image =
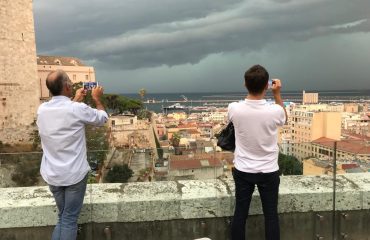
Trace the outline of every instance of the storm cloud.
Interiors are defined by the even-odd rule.
[[[231,79],[237,79],[246,66],[258,60],[280,75],[286,76],[294,89],[305,87],[305,83],[293,85],[293,78],[297,78],[299,71],[285,72],[289,68],[281,63],[297,58],[297,52],[302,52],[308,58],[301,61],[303,66],[309,63],[316,65],[322,58],[327,60],[321,64],[337,60],[334,56],[338,57],[356,54],[348,58],[360,63],[364,62],[363,51],[370,53],[370,48],[349,50],[360,46],[354,42],[362,41],[361,36],[369,40],[370,22],[370,2],[366,0],[250,0],[239,1],[235,0],[207,0],[203,1],[193,0],[108,0],[104,1],[94,0],[60,0],[48,1],[34,0],[37,46],[38,52],[43,54],[76,56],[95,66],[97,73],[107,80],[107,86],[115,87],[119,78],[146,79],[155,75],[159,78],[156,83],[162,83],[160,88],[142,80],[141,84],[154,91],[174,91],[173,87],[163,87],[173,82],[173,76],[182,81],[180,73],[189,72],[186,81],[194,82],[202,76],[204,88],[195,88],[184,86],[187,91],[199,90],[206,91],[208,85],[218,83],[209,91],[222,90],[230,85],[224,83],[226,75]],[[337,78],[345,73],[322,74],[312,73],[316,80],[324,77],[327,82]],[[367,69],[359,73],[359,87],[366,83]],[[334,48],[326,44],[332,41],[334,46],[345,39],[350,43],[342,48]],[[326,45],[327,51],[321,52],[321,56],[311,54],[321,48]],[[140,87],[140,83],[134,81],[133,85],[129,87],[131,92]],[[221,65],[225,74],[214,73]],[[320,88],[320,81],[316,81],[318,85],[310,89]],[[235,91],[237,85],[230,84]],[[237,64],[244,59],[244,63]],[[331,87],[324,84],[323,87]]]

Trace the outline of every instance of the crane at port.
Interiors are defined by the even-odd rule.
[[[188,98],[184,95],[179,96],[182,97],[184,101],[184,102],[188,102]]]

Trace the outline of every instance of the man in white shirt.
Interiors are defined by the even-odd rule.
[[[87,174],[90,169],[87,159],[85,131],[85,125],[88,124],[98,126],[104,125],[108,118],[100,99],[103,94],[103,89],[99,87],[92,88],[92,97],[97,109],[92,108],[81,102],[86,94],[85,89],[78,89],[72,101],[72,83],[67,74],[63,70],[58,70],[50,73],[47,77],[46,84],[53,97],[50,101],[43,103],[39,108],[37,114],[37,122],[43,150],[43,154],[40,171],[43,178],[49,185],[49,187],[54,197],[59,211],[57,224],[53,232],[52,240],[72,240],[76,239],[77,233],[77,222],[80,211],[82,207],[87,183]]]
[[[278,158],[279,150],[277,143],[278,131],[278,127],[285,124],[287,117],[284,105],[280,94],[281,84],[280,79],[273,79],[271,87],[275,100],[275,104],[268,104],[264,97],[269,87],[269,75],[265,68],[259,65],[254,65],[244,75],[245,81],[245,85],[248,91],[248,95],[244,101],[231,103],[228,108],[228,115],[229,121],[233,122],[235,130],[235,144],[233,176],[235,183],[236,204],[232,226],[232,240],[245,240],[245,229],[251,200],[256,184],[260,194],[265,220],[265,236],[266,240],[280,240],[280,235],[279,220],[277,211],[279,183],[280,183],[279,174]]]

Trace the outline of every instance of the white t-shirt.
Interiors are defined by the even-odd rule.
[[[278,126],[284,125],[286,118],[284,109],[280,105],[267,103],[267,100],[252,100],[246,99],[245,101],[230,103],[228,109],[228,120],[233,122],[235,130],[235,140],[236,146],[234,154],[234,167],[240,171],[251,173],[267,173],[279,170],[278,161],[279,148],[277,144],[278,130]]]
[[[85,124],[89,124],[98,126],[102,126],[107,120],[108,116],[105,111],[94,109],[83,103],[74,102],[64,96],[55,96],[49,101],[40,105],[37,114],[37,122],[43,150],[43,154],[40,171],[43,178],[48,184],[56,186],[69,186],[80,182],[86,175],[90,168],[87,160],[85,130]]]

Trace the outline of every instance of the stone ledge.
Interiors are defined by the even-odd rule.
[[[171,181],[165,182],[118,184],[92,184],[88,186],[80,219],[80,223],[94,222],[98,223],[109,222],[141,222],[178,219],[190,219],[232,216],[234,207],[234,184],[232,179],[213,180]],[[57,210],[52,196],[47,187],[31,187],[27,188],[4,188],[0,190],[0,228],[33,227],[55,225],[57,216]],[[332,176],[283,176],[281,180],[279,200],[279,213],[285,213],[319,211],[328,211],[332,209]],[[338,175],[337,180],[337,186],[336,203],[337,209],[342,211],[370,209],[370,174],[356,174]],[[252,201],[250,214],[257,215],[262,213],[259,197],[255,191]]]

